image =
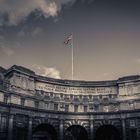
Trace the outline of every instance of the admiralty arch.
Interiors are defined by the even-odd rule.
[[[136,75],[118,78],[117,80],[105,81],[87,81],[65,80],[56,79],[45,77],[38,75],[34,72],[29,69],[19,66],[15,65],[7,69],[0,67],[0,140],[140,140],[140,76]]]

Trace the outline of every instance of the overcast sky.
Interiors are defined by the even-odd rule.
[[[24,66],[33,70],[37,73],[45,76],[47,75],[51,77],[66,79],[71,79],[71,47],[63,44],[65,37],[73,32],[74,50],[74,79],[77,80],[93,80],[91,81],[116,79],[122,76],[140,74],[140,0],[23,0],[0,0],[0,65],[6,68],[8,68],[14,64]]]

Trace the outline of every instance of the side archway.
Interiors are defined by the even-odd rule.
[[[34,130],[32,136],[32,140],[57,140],[57,134],[55,129],[52,125],[48,124],[41,124],[37,126]]]
[[[79,125],[73,125],[69,127],[68,127],[65,132],[64,136],[64,140],[88,140],[88,134],[85,128]]]
[[[119,131],[115,126],[111,125],[105,125],[101,126],[96,130],[95,135],[95,140],[121,140],[121,136]]]

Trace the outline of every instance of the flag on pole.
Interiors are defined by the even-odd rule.
[[[72,41],[72,34],[71,34],[64,40],[64,44],[67,45]]]
[[[73,34],[72,32],[69,36],[68,35],[66,39],[65,37],[64,44],[66,45],[70,45],[71,49],[71,74],[72,78],[71,78],[73,81],[73,77],[74,73],[73,75],[74,71],[74,59],[73,46]]]

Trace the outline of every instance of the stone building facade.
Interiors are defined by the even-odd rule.
[[[0,68],[0,140],[102,140],[140,140],[140,77],[139,75],[123,77],[117,80],[107,81],[81,81],[63,80],[44,77],[37,75],[32,71],[26,68],[19,66],[15,65],[8,69]]]

